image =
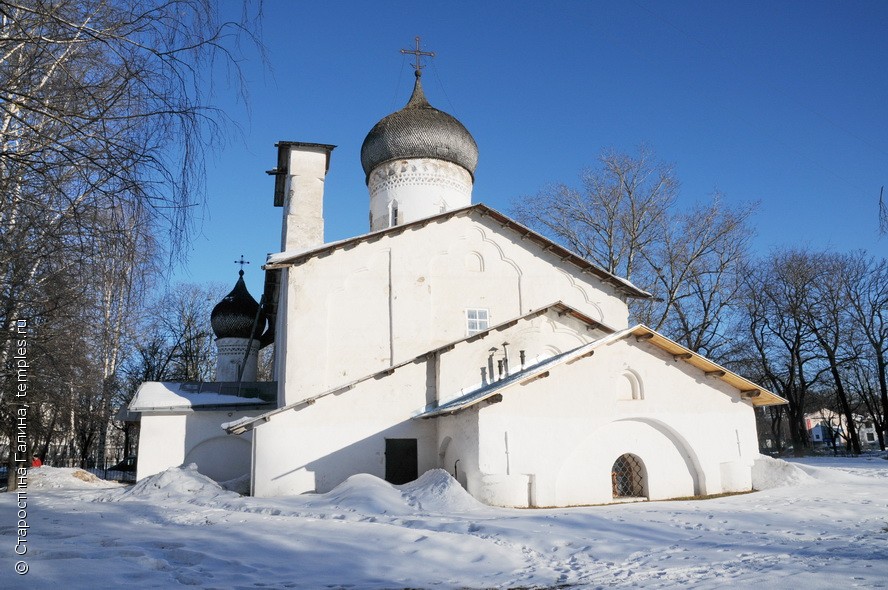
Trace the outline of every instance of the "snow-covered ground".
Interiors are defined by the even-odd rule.
[[[827,589],[888,587],[888,460],[872,457],[854,459],[811,458],[791,464],[764,458],[754,474],[760,492],[710,500],[657,502],[563,509],[523,510],[489,508],[476,503],[443,471],[430,472],[411,484],[395,487],[369,475],[355,476],[328,494],[271,499],[240,497],[187,468],[166,471],[128,487],[77,477],[76,469],[32,469],[27,494],[27,555],[15,556],[16,494],[0,494],[0,588],[174,588],[180,585],[207,588],[524,588],[576,587],[711,588],[734,587]],[[14,566],[25,560],[29,573],[16,576]]]

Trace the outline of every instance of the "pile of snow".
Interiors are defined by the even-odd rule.
[[[216,482],[208,477],[198,472],[196,465],[192,463],[186,466],[175,467],[145,478],[141,480],[124,493],[121,497],[130,498],[157,499],[164,498],[186,497],[190,500],[196,502],[210,501],[222,497],[236,498],[238,494],[226,490]]]
[[[369,516],[402,516],[420,512],[442,514],[464,512],[485,508],[482,504],[469,495],[451,475],[442,469],[435,469],[427,472],[414,481],[403,485],[395,486],[375,476],[368,474],[359,474],[352,476],[329,492],[312,497],[304,505],[313,509],[332,508]]]
[[[434,469],[426,472],[415,481],[399,486],[402,496],[408,505],[420,511],[441,513],[458,512],[463,512],[480,509],[485,507],[467,492],[448,472],[442,469]]]
[[[346,511],[369,515],[404,515],[411,512],[399,491],[389,483],[379,478],[369,474],[355,474],[329,492],[320,495],[315,499],[310,501],[306,504],[311,507],[328,506],[333,506]]]
[[[795,468],[808,469],[817,484],[764,490],[750,496],[717,498],[701,502],[653,502],[611,506],[517,510],[491,507],[460,512],[466,493],[443,471],[432,471],[411,484],[396,487],[369,475],[355,476],[328,493],[271,498],[243,498],[225,491],[193,470],[178,468],[146,479],[127,502],[126,488],[104,489],[71,475],[78,470],[34,469],[32,473],[77,489],[34,489],[35,510],[28,510],[28,556],[35,559],[24,583],[28,587],[54,588],[64,579],[66,590],[137,587],[170,588],[186,586],[267,587],[332,588],[350,587],[371,590],[398,588],[608,588],[711,589],[727,587],[880,588],[888,578],[885,544],[887,461],[861,458],[802,458],[789,463],[762,457],[756,467],[756,486],[770,487],[803,482]],[[19,509],[16,494],[0,494],[0,513],[15,515]],[[71,575],[86,568],[89,576]]]
[[[752,470],[752,482],[754,490],[765,490],[780,487],[801,485],[814,482],[813,478],[797,466],[782,460],[761,455],[755,460]]]
[[[240,495],[249,495],[251,486],[251,478],[249,472],[239,477],[229,480],[219,482],[219,485],[226,490],[234,492]]]
[[[75,468],[59,468],[47,466],[37,467],[28,470],[28,487],[39,489],[93,489],[107,487],[119,487],[123,484],[106,481],[84,470]]]

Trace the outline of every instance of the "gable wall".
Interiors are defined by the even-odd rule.
[[[481,482],[479,494],[503,505],[526,505],[527,496],[538,506],[612,502],[611,469],[615,459],[627,452],[640,457],[647,471],[648,496],[655,499],[751,489],[751,465],[758,452],[753,410],[749,402],[741,400],[738,391],[650,345],[626,339],[598,349],[594,356],[552,369],[549,377],[503,391],[503,401],[479,409],[479,472],[473,475]],[[631,370],[642,387],[644,399],[618,399],[628,391],[625,374]]]
[[[285,384],[282,402],[290,403],[394,364],[466,335],[465,308],[487,308],[491,326],[559,300],[615,328],[627,326],[627,306],[613,288],[539,248],[506,229],[500,229],[490,217],[477,222],[465,215],[350,247],[290,268],[285,279],[286,318],[282,318],[283,341],[286,345],[286,376],[278,380]]]

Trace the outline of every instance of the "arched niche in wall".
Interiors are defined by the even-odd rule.
[[[467,253],[464,258],[465,266],[466,270],[473,272],[483,272],[485,268],[483,256],[475,250]]]
[[[251,450],[250,442],[238,436],[220,436],[202,442],[190,450],[185,457],[183,464],[195,463],[200,473],[218,482],[227,481],[248,474],[250,470]]]
[[[617,380],[617,384],[616,391],[618,400],[640,400],[644,399],[643,383],[639,374],[635,371],[631,369],[625,369]]]

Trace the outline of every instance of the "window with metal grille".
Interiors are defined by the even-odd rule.
[[[629,497],[645,497],[644,486],[644,470],[640,460],[632,454],[624,454],[617,459],[612,468],[612,490],[614,498]]]

